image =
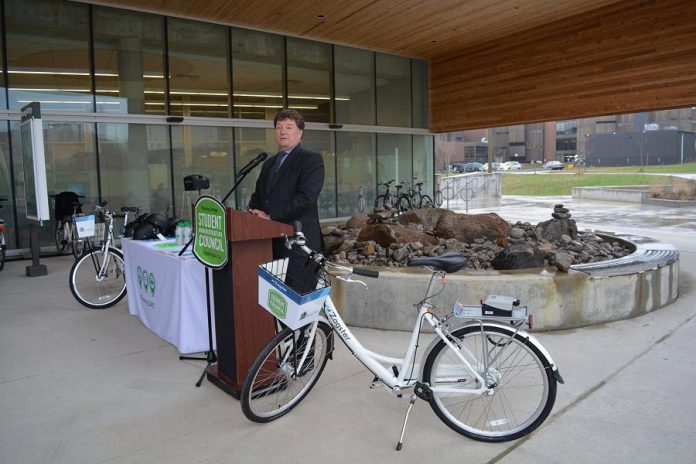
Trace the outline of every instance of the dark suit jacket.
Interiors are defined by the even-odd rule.
[[[255,191],[252,195],[249,204],[249,209],[258,209],[267,213],[272,220],[290,224],[294,221],[300,221],[302,225],[302,231],[306,237],[308,246],[314,250],[323,251],[323,239],[320,228],[318,210],[318,201],[324,180],[324,167],[321,155],[297,145],[289,154],[274,178],[272,185],[268,185],[270,173],[278,154],[266,160],[257,179]],[[274,240],[274,257],[278,258],[285,255],[282,241]]]

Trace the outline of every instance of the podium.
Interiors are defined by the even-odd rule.
[[[275,334],[275,319],[258,304],[258,265],[272,260],[272,239],[280,237],[283,233],[293,235],[293,226],[255,216],[250,213],[226,208],[227,218],[228,262],[222,269],[213,271],[213,278],[217,363],[211,365],[207,372],[207,380],[238,399],[247,373],[256,357],[267,343]]]

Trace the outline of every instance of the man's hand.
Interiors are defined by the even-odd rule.
[[[263,211],[256,209],[249,209],[248,212],[258,217],[271,220],[270,219],[270,217]]]

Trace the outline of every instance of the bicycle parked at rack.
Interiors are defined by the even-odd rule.
[[[286,326],[276,334],[256,358],[245,380],[241,394],[242,411],[249,420],[261,423],[272,421],[286,414],[303,400],[317,382],[333,349],[333,332],[374,376],[372,387],[381,386],[398,397],[411,390],[410,400],[396,450],[401,449],[407,420],[411,409],[417,398],[427,401],[437,416],[451,429],[472,439],[489,442],[509,441],[527,435],[542,424],[554,405],[558,383],[563,380],[551,356],[537,339],[522,329],[523,324],[531,325],[526,307],[518,306],[520,302],[508,297],[488,297],[485,305],[462,306],[457,300],[452,312],[441,315],[431,300],[444,289],[446,274],[463,269],[466,258],[457,252],[448,252],[438,257],[420,257],[411,259],[408,265],[426,268],[432,273],[424,298],[416,304],[418,316],[403,358],[396,358],[373,352],[364,347],[343,321],[330,296],[323,302],[322,312],[310,323],[294,330]],[[285,238],[288,248],[299,249],[318,265],[322,282],[329,287],[331,275],[349,283],[354,275],[379,277],[376,271],[347,267],[329,262],[321,255],[306,247],[303,234],[297,233],[293,238]],[[423,354],[421,365],[416,362],[423,320],[434,330],[435,337]],[[269,290],[268,310],[273,313]],[[264,274],[259,270],[260,286]],[[259,301],[263,305],[261,290]]]
[[[2,271],[4,267],[6,259],[6,251],[7,245],[5,237],[5,232],[7,228],[2,218],[0,218],[0,271]],[[4,208],[3,207],[2,203],[8,202],[8,198],[0,197],[0,209]]]
[[[76,259],[80,257],[85,251],[85,241],[78,236],[77,228],[75,218],[82,215],[82,204],[79,200],[85,197],[72,192],[65,191],[58,194],[50,195],[53,199],[55,204],[55,226],[54,233],[56,249],[62,252],[68,245]]]
[[[416,188],[409,187],[406,194],[408,195],[410,200],[410,204],[418,208],[425,208],[433,206],[433,202],[430,196],[423,193],[422,189],[424,184],[423,182],[418,182],[414,184]],[[412,180],[417,180],[417,178],[413,178]]]
[[[80,304],[92,309],[102,309],[111,307],[120,301],[126,294],[125,267],[122,251],[115,247],[114,228],[114,218],[124,218],[124,222],[128,222],[128,213],[137,210],[134,208],[124,207],[121,214],[110,212],[105,206],[109,203],[105,201],[95,208],[95,214],[104,218],[104,234],[103,239],[98,238],[99,246],[90,246],[85,254],[74,263],[70,271],[69,278],[70,291]]]
[[[392,209],[396,209],[401,213],[411,209],[412,205],[408,195],[404,193],[400,193],[400,191],[403,187],[403,183],[401,183],[394,185],[395,193],[392,193],[392,184],[396,181],[393,179],[383,183],[378,183],[378,191],[380,185],[385,186],[385,193],[377,196],[374,202],[374,208],[383,207],[388,207]]]

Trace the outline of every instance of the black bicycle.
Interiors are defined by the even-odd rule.
[[[76,259],[83,255],[85,248],[85,240],[79,237],[75,220],[78,215],[82,215],[82,208],[83,204],[79,201],[85,197],[72,192],[67,191],[49,196],[54,199],[55,213],[55,228],[54,233],[56,249],[62,252],[69,245],[72,253]]]
[[[385,208],[395,209],[400,213],[408,210],[412,208],[412,205],[408,194],[404,193],[400,193],[400,191],[403,187],[403,183],[401,183],[394,185],[395,193],[392,193],[392,184],[396,181],[393,179],[383,183],[378,183],[378,191],[381,184],[385,187],[385,193],[377,196],[374,203],[375,208],[381,207]]]
[[[417,208],[422,208],[433,207],[433,202],[430,196],[423,193],[422,189],[424,184],[423,182],[418,182],[414,184],[415,188],[409,188],[407,194],[409,195],[412,205],[416,205]],[[415,177],[413,180],[417,180]]]

